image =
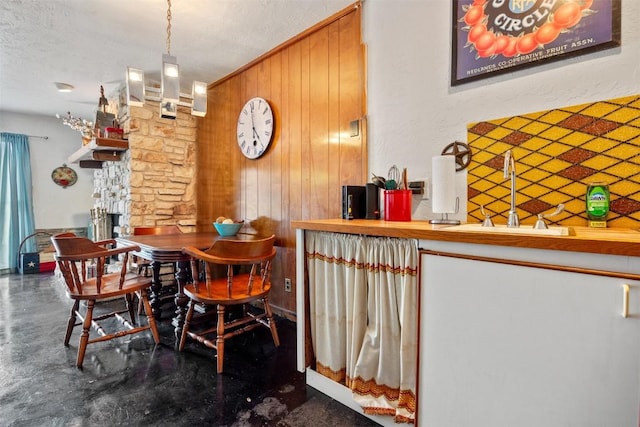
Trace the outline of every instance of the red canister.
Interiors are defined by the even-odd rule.
[[[412,205],[412,190],[384,190],[384,196],[385,202],[384,219],[387,221],[411,221]]]

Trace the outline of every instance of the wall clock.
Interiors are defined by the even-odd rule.
[[[60,186],[64,188],[74,185],[77,181],[77,173],[71,168],[63,164],[62,166],[58,167],[53,170],[51,175],[53,182]]]
[[[265,153],[271,143],[273,136],[273,129],[274,123],[272,110],[268,102],[264,98],[256,97],[251,99],[244,105],[239,114],[237,125],[237,143],[243,155],[250,159],[257,159]]]

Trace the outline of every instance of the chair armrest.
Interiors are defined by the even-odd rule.
[[[252,264],[264,258],[261,256],[256,257],[248,256],[244,257],[240,256],[228,257],[222,257],[212,254],[207,253],[191,246],[192,247],[183,247],[182,252],[191,256],[211,263],[227,265],[231,264],[235,265],[242,264]],[[272,248],[271,257],[275,256],[276,252],[276,248]]]
[[[109,256],[134,251],[140,251],[141,248],[137,245],[128,245],[126,246],[120,246],[110,249],[107,250]]]
[[[103,246],[113,245],[114,247],[117,245],[117,241],[114,239],[108,239],[104,240],[93,242],[98,245]]]
[[[195,258],[200,259],[204,261],[219,264],[227,264],[231,262],[225,258],[209,254],[195,247],[191,246],[189,247],[183,247],[182,252],[191,256]]]
[[[79,261],[97,258],[109,257],[123,253],[127,253],[132,251],[136,251],[140,250],[140,247],[136,245],[131,245],[129,246],[124,246],[118,247],[111,249],[106,249],[99,251],[79,253],[80,254],[62,255],[57,255],[56,257],[61,260],[75,261]]]

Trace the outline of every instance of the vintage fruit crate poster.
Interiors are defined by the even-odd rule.
[[[620,0],[453,0],[452,86],[510,71],[542,64],[620,45]]]

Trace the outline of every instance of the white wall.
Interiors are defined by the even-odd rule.
[[[466,127],[469,123],[636,94],[640,92],[640,1],[622,0],[621,47],[511,73],[453,87],[450,83],[452,1],[446,0],[365,0],[363,6],[363,37],[368,49],[368,127],[369,171],[384,176],[392,164],[408,168],[409,180],[431,178],[431,157],[438,155],[448,143],[467,140]],[[454,217],[465,220],[466,216],[466,172],[458,172],[457,177],[457,192],[460,199],[460,213]],[[429,203],[414,199],[414,219],[433,218]]]
[[[77,172],[78,180],[75,185],[65,188],[56,185],[51,178],[52,171],[57,167],[67,162],[67,157],[82,146],[80,133],[62,124],[62,121],[54,117],[13,113],[2,111],[0,115],[0,131],[39,136],[48,136],[49,139],[29,138],[32,174],[34,211],[36,228],[59,228],[86,227],[89,220],[89,211],[93,206],[93,169],[82,169],[76,164],[66,164]]]

